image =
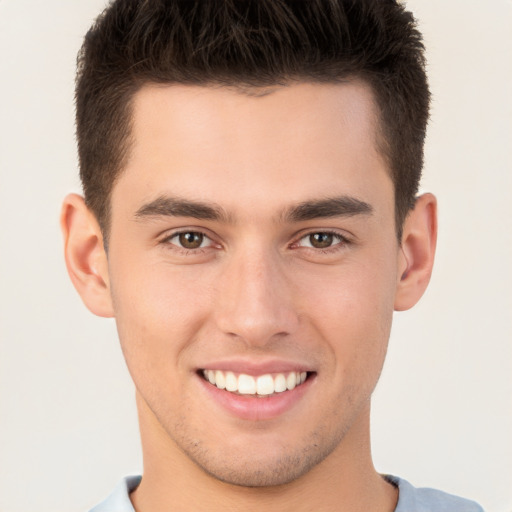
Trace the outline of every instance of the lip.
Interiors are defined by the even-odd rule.
[[[210,402],[212,401],[234,418],[255,422],[275,419],[291,410],[300,403],[311,388],[316,376],[316,372],[312,372],[310,368],[300,365],[275,361],[271,362],[242,364],[234,361],[225,361],[217,363],[211,363],[196,372],[196,376],[202,389],[207,395]],[[293,389],[267,396],[241,395],[217,388],[202,377],[202,369],[229,371],[255,376],[272,373],[285,373],[293,371],[308,371],[308,377],[306,381]]]
[[[220,361],[212,361],[205,365],[197,369],[198,371],[207,370],[213,370],[230,371],[239,374],[241,373],[253,376],[257,376],[266,374],[287,373],[295,371],[311,373],[315,371],[310,366],[299,363],[294,363],[289,361],[269,360],[260,362],[245,360],[224,360]]]

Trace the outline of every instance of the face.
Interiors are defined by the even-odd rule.
[[[133,143],[129,160],[113,190],[108,269],[113,306],[123,351],[137,389],[144,443],[157,443],[162,451],[179,453],[219,480],[250,486],[288,483],[349,448],[367,427],[369,399],[380,373],[386,351],[397,284],[399,253],[395,232],[393,187],[383,159],[376,150],[375,112],[371,92],[363,83],[336,85],[299,84],[279,88],[264,95],[249,95],[225,88],[181,86],[146,87],[136,95],[134,104]]]

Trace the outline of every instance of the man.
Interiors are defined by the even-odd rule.
[[[403,479],[379,475],[372,465],[369,434],[370,400],[385,358],[393,311],[411,308],[421,297],[430,279],[436,243],[436,200],[430,193],[417,197],[429,103],[421,39],[410,13],[395,1],[275,1],[214,2],[117,0],[108,7],[87,35],[80,55],[76,94],[78,144],[85,199],[73,194],[65,199],[62,215],[66,260],[71,279],[88,308],[99,316],[115,317],[125,359],[135,382],[144,460],[144,476],[126,479],[96,511],[255,510],[478,511],[478,505],[434,490],[414,488]]]

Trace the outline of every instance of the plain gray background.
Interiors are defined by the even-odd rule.
[[[512,191],[512,2],[508,0],[415,0],[406,3],[415,12],[428,47],[429,71],[434,99],[427,145],[424,188],[437,194],[440,205],[440,232],[437,262],[430,289],[414,311],[396,314],[387,364],[374,398],[373,441],[374,460],[379,471],[401,475],[417,485],[433,486],[478,500],[489,511],[512,511],[512,208],[510,198]],[[73,124],[73,84],[76,52],[88,27],[104,5],[104,0],[0,0],[0,487],[0,510],[7,512],[83,511],[104,497],[122,476],[142,471],[132,384],[123,363],[113,321],[93,317],[84,307],[65,274],[58,220],[61,200],[68,191],[79,191]]]

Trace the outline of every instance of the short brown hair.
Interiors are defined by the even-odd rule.
[[[423,146],[428,116],[430,96],[425,71],[424,48],[412,14],[394,0],[114,0],[102,13],[88,32],[79,55],[76,88],[76,119],[80,169],[86,203],[96,216],[107,241],[109,228],[110,194],[129,152],[131,127],[131,99],[143,85],[151,83],[164,84],[226,85],[244,88],[284,84],[300,81],[323,83],[355,78],[366,81],[372,88],[379,111],[379,148],[386,159],[394,185],[397,234],[400,241],[403,221],[414,204],[423,165]]]

